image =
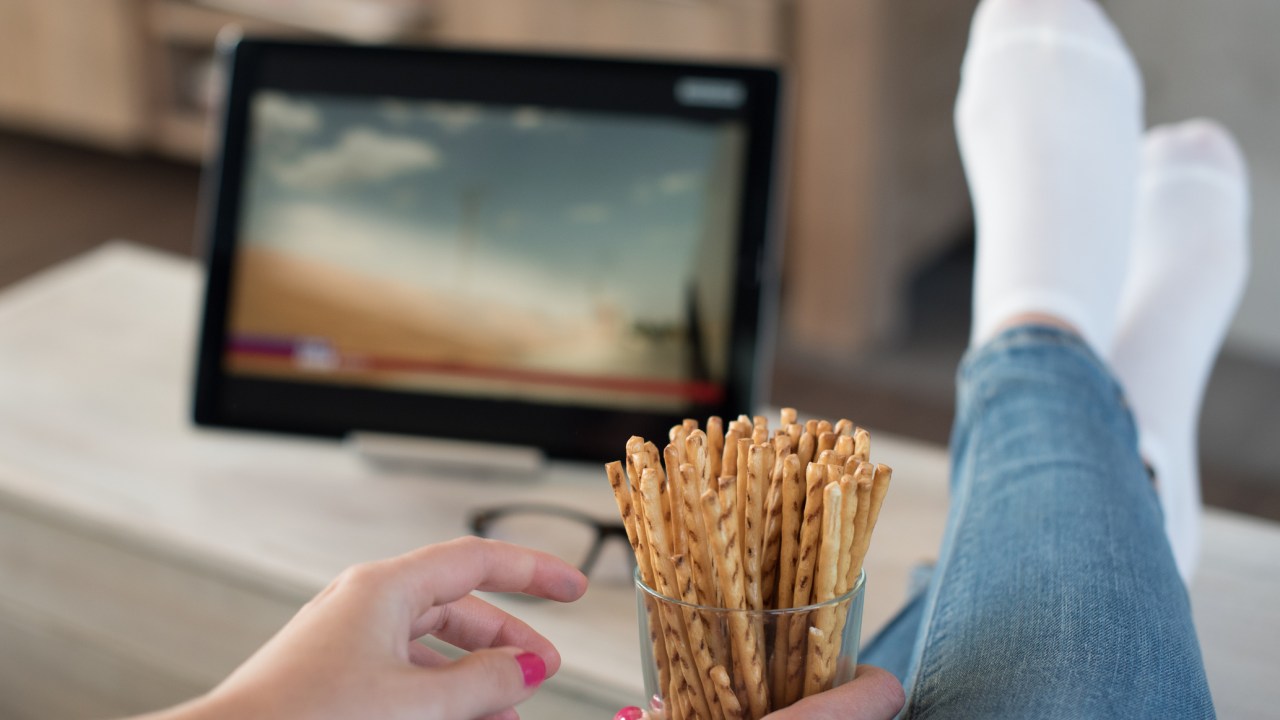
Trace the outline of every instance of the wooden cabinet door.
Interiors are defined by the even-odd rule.
[[[119,148],[131,148],[143,143],[146,126],[145,90],[143,86],[143,27],[137,0],[5,0],[0,3],[0,67],[6,68],[0,83],[0,123]]]

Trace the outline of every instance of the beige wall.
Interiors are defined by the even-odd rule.
[[[1249,160],[1253,187],[1252,273],[1243,305],[1228,340],[1233,350],[1280,363],[1280,188],[1280,42],[1280,0],[1112,0],[1105,4],[1132,46],[1146,77],[1148,122],[1155,124],[1208,115],[1222,121],[1236,133]]]

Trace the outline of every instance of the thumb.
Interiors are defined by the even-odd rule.
[[[830,690],[807,697],[790,706],[767,716],[765,720],[891,720],[906,703],[902,686],[892,674],[882,669],[869,665],[859,665],[853,680]]]
[[[454,719],[483,717],[509,708],[530,697],[546,677],[546,662],[540,655],[515,648],[497,648],[474,651],[452,662],[422,671],[430,677],[426,684],[427,704],[437,711],[436,717]]]

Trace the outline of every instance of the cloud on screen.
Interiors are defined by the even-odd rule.
[[[447,132],[453,134],[461,133],[469,129],[483,119],[483,111],[481,106],[468,103],[436,102],[422,103],[422,110],[426,118]]]
[[[568,209],[568,219],[575,224],[601,224],[607,222],[612,216],[611,210],[607,205],[599,203],[577,204]]]
[[[330,147],[312,151],[294,160],[276,162],[271,170],[276,180],[286,187],[319,190],[354,184],[385,180],[417,171],[438,168],[442,161],[440,152],[430,143],[415,137],[387,135],[366,127],[357,127],[348,130]]]
[[[280,93],[266,92],[255,98],[253,106],[254,118],[260,128],[268,132],[278,131],[295,135],[307,135],[318,131],[322,125],[322,116],[320,110],[312,103],[294,99]]]

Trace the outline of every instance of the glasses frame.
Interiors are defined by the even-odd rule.
[[[468,524],[473,535],[489,539],[488,531],[494,522],[508,515],[523,514],[538,514],[555,516],[573,521],[593,529],[595,535],[587,554],[577,568],[584,574],[589,576],[597,561],[606,542],[615,537],[625,543],[628,551],[624,553],[634,573],[635,562],[625,527],[620,521],[603,521],[589,514],[567,507],[542,503],[518,503],[479,509],[472,512]]]

